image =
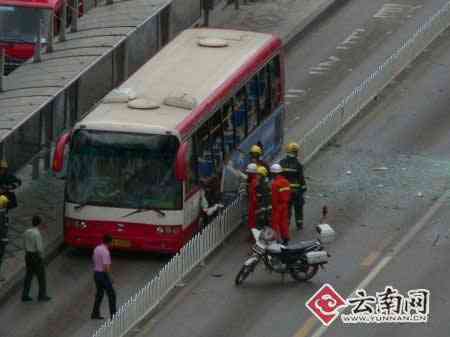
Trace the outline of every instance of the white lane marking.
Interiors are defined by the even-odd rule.
[[[290,93],[294,93],[305,94],[306,92],[305,90],[301,89],[290,89],[286,92]]]
[[[450,196],[450,189],[436,201],[428,210],[425,214],[406,234],[400,241],[397,245],[395,245],[390,254],[386,255],[357,286],[348,297],[352,297],[358,289],[365,289],[375,278],[392,259],[413,239],[415,235],[423,229],[429,222],[436,212],[440,209]],[[315,333],[310,337],[320,337],[327,331],[328,327],[323,325],[315,331]]]
[[[358,43],[361,38],[362,33],[366,32],[365,31],[365,29],[359,28],[352,32],[345,40],[341,42],[337,48],[338,49],[345,49],[342,47],[344,47],[347,49],[349,48],[345,47],[346,44],[354,44]]]
[[[287,94],[286,93],[285,98],[297,98],[301,96],[299,95]]]
[[[420,8],[420,6],[412,6],[408,5],[391,3],[388,3],[383,5],[381,9],[373,16],[374,18],[385,19],[393,19],[399,17],[402,13],[407,11],[410,12],[416,10]]]
[[[310,71],[309,74],[312,75],[322,75],[326,73],[324,72],[314,71]]]
[[[312,75],[322,75],[329,71],[336,63],[340,61],[340,58],[339,58],[335,56],[329,56],[326,61],[321,62],[316,66],[310,68],[309,74]]]

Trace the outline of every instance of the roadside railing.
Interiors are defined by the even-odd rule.
[[[196,235],[159,271],[158,275],[149,282],[143,287],[121,307],[111,320],[104,323],[94,335],[94,337],[114,337],[123,336],[139,321],[155,308],[175,286],[213,251],[239,226],[241,217],[242,199],[238,198],[219,216],[201,232]]]
[[[242,199],[237,199],[201,233],[197,234],[188,244],[163,267],[155,278],[149,282],[122,306],[113,319],[103,324],[93,337],[122,337],[137,323],[155,308],[175,286],[229,236],[240,224],[242,205]],[[341,130],[410,63],[440,34],[450,25],[450,1],[431,17],[382,64],[346,97],[299,141],[302,148],[306,163]]]

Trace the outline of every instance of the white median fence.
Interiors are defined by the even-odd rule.
[[[198,234],[175,255],[160,271],[156,277],[149,282],[122,306],[114,317],[99,328],[93,337],[122,337],[136,324],[156,307],[174,287],[228,237],[241,223],[242,199],[237,199],[203,231]],[[381,65],[324,118],[300,140],[306,163],[341,130],[348,123],[439,35],[450,25],[450,2],[448,2],[407,40]]]
[[[124,304],[120,308],[113,318],[113,319],[106,322],[95,332],[94,337],[118,337],[123,336],[138,322],[156,307],[175,286],[213,251],[238,227],[241,221],[242,205],[242,199],[238,198],[219,216],[201,232],[196,235],[159,271],[158,275],[149,282]]]

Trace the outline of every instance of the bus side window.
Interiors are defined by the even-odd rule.
[[[248,100],[247,104],[248,110],[247,108],[248,114],[248,134],[254,130],[258,124],[258,113],[259,107],[258,102],[259,92],[257,76],[256,75],[248,82],[247,86]]]
[[[236,144],[240,144],[245,138],[247,134],[247,111],[246,92],[244,88],[238,92],[234,98],[233,103],[233,125],[235,133],[235,140]]]
[[[198,130],[194,136],[194,140],[196,148],[197,160],[198,175],[199,179],[211,176],[212,175],[213,167],[212,156],[210,147],[208,123],[206,121],[203,126]]]
[[[261,111],[260,118],[260,122],[264,120],[268,116],[271,114],[271,83],[269,73],[269,64],[260,71],[258,75],[259,93],[259,106]]]
[[[280,61],[279,56],[277,56],[271,60],[269,64],[269,70],[271,90],[271,100],[272,110],[279,106],[279,105],[281,101],[281,86],[280,65]]]
[[[208,122],[209,126],[210,134],[210,141],[212,153],[213,168],[214,174],[217,174],[221,171],[223,163],[223,137],[222,120],[222,116],[221,109],[218,109],[213,115]]]
[[[189,140],[189,150],[188,157],[189,163],[187,168],[188,172],[187,171],[186,192],[188,193],[192,191],[193,187],[194,187],[198,184],[197,163],[197,159],[194,139]]]
[[[235,131],[233,125],[233,103],[231,99],[223,105],[222,115],[223,119],[223,124],[224,146],[224,158],[227,158],[234,148],[236,143],[235,138]]]

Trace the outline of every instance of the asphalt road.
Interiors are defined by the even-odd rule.
[[[370,258],[363,267],[360,262],[373,250],[380,250],[392,243],[385,238],[398,236],[432,204],[432,199],[442,193],[446,161],[408,152],[397,152],[390,148],[393,141],[407,149],[423,146],[427,142],[414,139],[413,134],[422,130],[423,125],[411,125],[409,139],[398,139],[395,124],[399,129],[405,122],[400,115],[380,118],[372,114],[371,118],[363,120],[349,130],[350,136],[345,147],[339,144],[326,150],[308,168],[310,189],[306,219],[311,225],[317,221],[320,207],[326,203],[330,209],[330,221],[335,225],[340,237],[331,248],[334,258],[328,270],[319,274],[312,283],[299,285],[292,282],[280,283],[279,278],[259,272],[241,289],[232,287],[232,281],[248,251],[243,232],[237,233],[227,247],[219,252],[209,266],[199,272],[196,279],[162,310],[152,323],[156,324],[152,333],[144,326],[145,336],[184,336],[188,333],[194,336],[291,336],[309,319],[303,303],[323,281],[342,284],[342,291],[349,290],[364,274],[370,266]],[[374,66],[392,51],[392,46],[399,44],[401,32],[407,31],[411,33],[421,20],[443,4],[444,0],[418,1],[402,1],[406,7],[386,8],[386,1],[350,0],[325,17],[299,40],[291,44],[287,56],[287,95],[290,105],[287,124],[296,126],[288,131],[288,137],[294,139],[318,121],[339,98],[348,93]],[[48,269],[49,291],[53,299],[50,303],[20,303],[20,289],[0,305],[0,337],[87,337],[100,325],[89,320],[94,291],[89,254],[78,254],[66,250],[50,264]],[[119,305],[155,274],[168,258],[151,255],[124,255],[114,257],[114,275]],[[375,166],[392,164],[392,173],[407,168],[408,176],[396,182],[392,175],[372,170]],[[358,28],[372,33],[354,45],[357,36],[343,43]],[[359,128],[371,126],[376,121],[386,124],[371,132],[367,129],[360,133]],[[441,134],[435,133],[435,141],[429,141],[429,148],[435,149]],[[426,197],[418,199],[414,196],[418,185]],[[373,190],[373,186],[390,183],[390,188]],[[314,231],[309,227],[301,237],[311,237]],[[429,169],[430,162],[443,164]],[[445,114],[441,113],[442,125],[446,122]],[[432,117],[421,122],[433,123]],[[419,176],[424,171],[428,172],[426,178]],[[377,139],[383,134],[384,143]],[[102,313],[107,314],[106,302]],[[350,49],[336,49],[339,45]],[[338,62],[332,55],[346,62]],[[378,141],[371,142],[367,135]],[[352,68],[352,72],[348,71],[348,63]],[[418,117],[423,110],[416,111]]]
[[[338,234],[337,240],[328,247],[333,256],[326,271],[321,271],[311,282],[299,284],[289,280],[282,281],[278,275],[269,275],[261,268],[254,273],[242,287],[236,288],[233,281],[249,250],[244,231],[237,233],[219,253],[203,269],[199,269],[186,288],[176,294],[168,304],[145,324],[141,325],[135,335],[145,337],[185,336],[298,337],[327,335],[334,336],[406,336],[448,336],[448,326],[444,308],[449,296],[446,248],[448,241],[448,226],[445,222],[448,202],[439,199],[449,189],[450,141],[448,134],[450,119],[448,112],[449,92],[450,39],[448,30],[422,57],[391,86],[387,88],[371,106],[307,167],[309,186],[305,233],[296,233],[296,239],[314,237],[313,225],[318,220],[320,207],[326,203],[330,210],[329,222],[334,226]],[[306,308],[305,303],[323,283],[329,283],[345,295],[349,294],[369,275],[372,283],[365,283],[368,293],[384,290],[385,285],[391,285],[403,292],[420,287],[431,289],[431,323],[421,325],[349,326],[336,325],[325,331],[317,330],[321,326]],[[408,234],[412,239],[376,275],[374,270]],[[409,234],[418,223],[422,229],[417,237]],[[444,209],[434,206],[436,202],[443,203]],[[436,242],[437,233],[441,234]]]

